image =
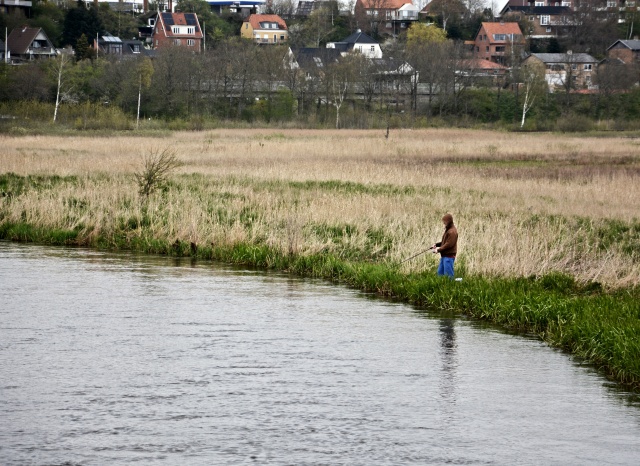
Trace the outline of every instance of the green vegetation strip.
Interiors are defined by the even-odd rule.
[[[414,274],[403,274],[397,268],[397,264],[347,261],[330,254],[304,255],[288,255],[265,245],[257,244],[214,245],[202,246],[182,241],[169,242],[147,237],[127,238],[122,231],[111,237],[100,236],[79,240],[79,231],[48,230],[24,223],[2,223],[0,218],[0,239],[58,245],[78,245],[107,249],[127,249],[147,253],[183,256],[282,271],[305,277],[323,278],[358,289],[412,304],[450,312],[457,312],[496,323],[510,330],[537,336],[551,345],[566,350],[578,358],[594,365],[610,378],[631,387],[640,388],[640,289],[634,288],[605,292],[596,284],[579,284],[567,275],[555,274],[540,277],[503,279],[466,276],[462,282],[451,281],[437,276],[431,271]]]

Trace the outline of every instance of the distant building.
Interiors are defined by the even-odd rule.
[[[414,22],[418,20],[419,8],[413,5],[412,0],[357,0],[354,8],[354,12],[357,17],[364,19],[370,24],[372,35],[376,32],[389,34],[394,36],[407,29]]]
[[[509,57],[517,47],[525,46],[525,40],[518,23],[512,22],[482,22],[480,29],[474,41],[474,54],[475,58],[490,60],[496,63],[505,64],[509,63]]]
[[[163,13],[158,13],[155,18],[150,19],[151,33],[151,41],[153,49],[160,49],[175,46],[183,47],[194,52],[201,52],[202,48],[202,44],[204,36],[199,23],[196,13],[173,13],[165,12]]]
[[[241,37],[252,40],[260,44],[274,44],[283,43],[288,40],[288,29],[284,20],[279,15],[272,15],[252,14],[244,21],[241,27]]]
[[[31,9],[32,5],[32,1],[20,0],[0,0],[0,13],[7,14],[13,14],[21,11],[26,13]]]
[[[98,55],[106,54],[109,55],[121,55],[125,56],[130,55],[134,56],[139,55],[148,55],[150,51],[144,47],[144,43],[140,40],[123,40],[108,33],[99,38],[97,43],[98,49]],[[94,50],[96,47],[96,42],[94,39]]]
[[[498,15],[501,20],[505,22],[519,22],[525,20],[529,30],[522,31],[528,38],[535,39],[543,39],[555,37],[562,37],[566,35],[576,26],[576,21],[571,6],[571,1],[553,2],[543,2],[541,1],[531,2],[523,0],[509,0]]]
[[[607,49],[607,58],[615,58],[628,65],[633,64],[640,64],[640,40],[618,40]]]
[[[366,34],[358,30],[357,32],[338,42],[333,42],[327,43],[326,47],[338,49],[342,55],[352,52],[357,52],[362,54],[369,58],[375,59],[382,58],[382,51],[378,42]]]
[[[205,0],[209,5],[214,13],[219,14],[225,11],[239,14],[243,17],[247,17],[252,14],[256,14],[259,8],[263,7],[267,0]]]
[[[10,54],[12,62],[21,61],[29,61],[44,58],[52,58],[57,56],[57,51],[42,28],[32,28],[24,26],[13,29],[7,38],[7,49]]]
[[[537,64],[544,67],[545,71],[545,79],[551,91],[558,89],[572,90],[587,89],[591,88],[593,84],[593,77],[595,76],[598,60],[586,53],[568,53],[533,53],[522,63],[527,64]]]
[[[328,67],[338,62],[341,56],[340,52],[336,49],[324,48],[296,48],[290,49],[289,60],[291,68],[303,70],[307,79],[311,79],[315,77],[324,75]]]

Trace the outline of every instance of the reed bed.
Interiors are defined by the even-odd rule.
[[[239,241],[262,242],[292,254],[327,252],[349,255],[394,263],[423,249],[441,236],[440,216],[446,211],[453,212],[461,234],[459,263],[467,274],[504,277],[542,275],[553,272],[567,273],[581,282],[596,281],[613,288],[639,285],[640,140],[615,137],[583,137],[549,134],[524,134],[444,129],[395,131],[387,139],[381,131],[249,130],[222,130],[199,133],[177,133],[165,138],[115,136],[108,138],[35,136],[31,137],[3,137],[0,161],[0,174],[75,176],[77,183],[61,183],[47,190],[30,190],[3,207],[4,221],[24,220],[61,229],[79,228],[89,238],[118,230],[118,219],[151,219],[148,228],[131,231],[128,235],[154,235],[166,240],[182,240],[199,244],[233,244]],[[173,177],[170,187],[144,205],[138,197],[133,173],[140,169],[142,156],[151,148],[172,148],[184,165]],[[404,271],[411,272],[433,267],[434,259],[427,255],[403,265]],[[82,210],[69,211],[68,199],[81,199]]]

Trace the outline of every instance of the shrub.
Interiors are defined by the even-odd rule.
[[[593,129],[593,121],[584,115],[571,114],[566,116],[559,118],[556,123],[556,127],[559,131],[564,132],[584,132],[589,131]]]
[[[177,168],[183,164],[177,158],[175,151],[166,147],[164,150],[155,149],[151,149],[144,158],[143,164],[143,168],[140,172],[136,172],[135,175],[139,188],[140,195],[145,199],[157,189],[166,183],[168,176]]]

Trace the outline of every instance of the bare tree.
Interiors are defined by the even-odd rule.
[[[150,59],[145,58],[137,65],[137,72],[139,80],[138,93],[137,109],[136,126],[137,130],[139,126],[140,115],[141,99],[143,89],[148,89],[151,84],[151,79],[153,72],[153,66]]]
[[[547,92],[547,88],[543,76],[544,70],[534,64],[535,65],[525,65],[520,69],[522,88],[524,93],[523,98],[522,115],[520,127],[523,128],[525,123],[526,116],[539,98]]]
[[[55,75],[57,84],[56,89],[56,96],[53,120],[53,122],[56,122],[59,108],[61,101],[65,100],[66,94],[69,90],[66,87],[66,81],[65,81],[68,68],[73,63],[73,56],[69,50],[66,51],[57,56],[53,63],[52,68]]]
[[[284,78],[286,63],[288,59],[287,51],[288,47],[273,45],[265,47],[258,47],[256,57],[257,61],[257,65],[260,71],[258,78],[261,93],[266,94],[267,100],[267,110],[265,116],[268,123],[271,119],[273,106],[273,101],[274,93]]]
[[[339,62],[331,65],[327,71],[326,80],[329,90],[332,103],[336,110],[336,120],[335,125],[336,129],[340,129],[340,111],[345,101],[354,88],[358,74],[358,70],[363,58],[357,54],[349,54]]]

